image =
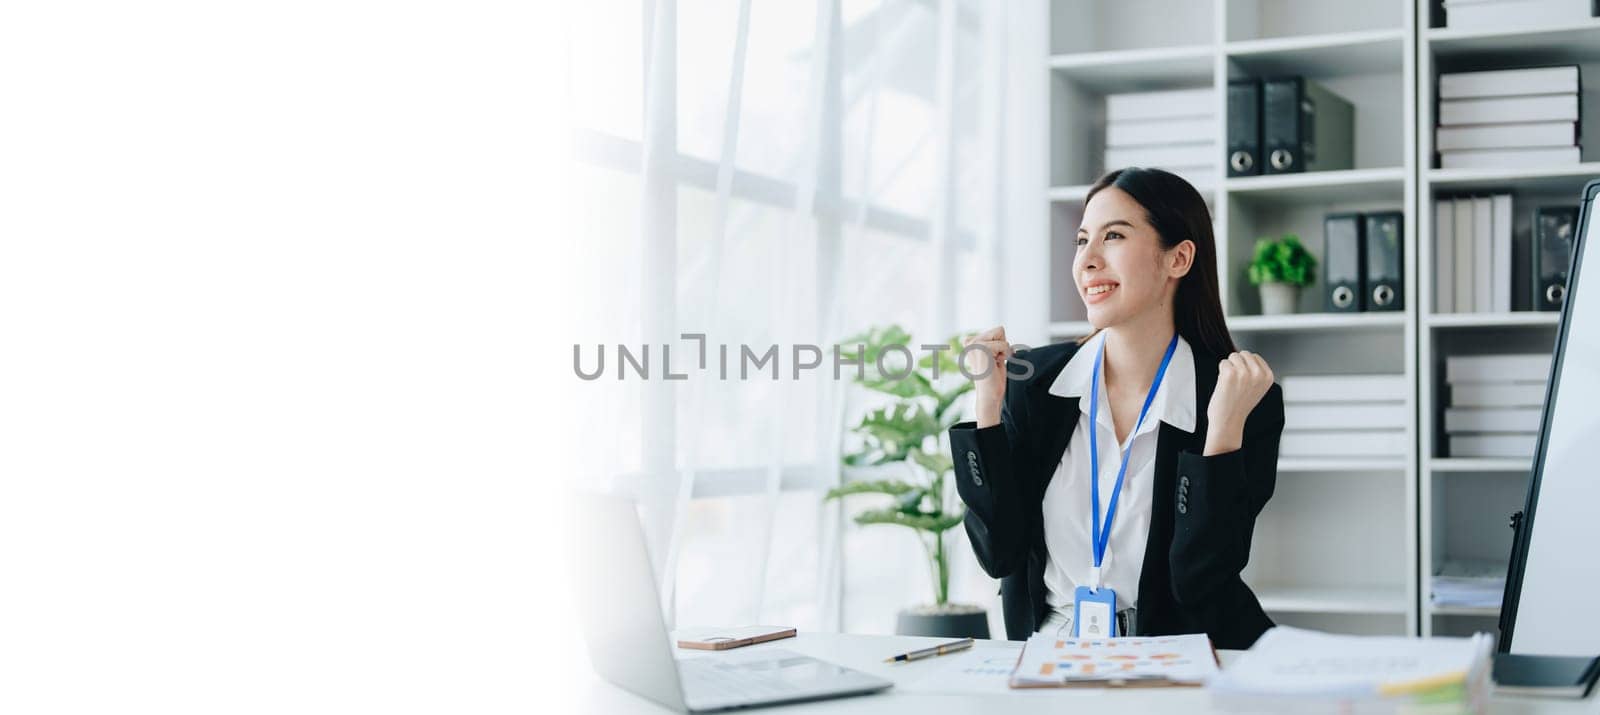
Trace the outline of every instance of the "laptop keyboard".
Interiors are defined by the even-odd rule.
[[[793,686],[789,682],[755,669],[734,667],[727,664],[709,662],[705,657],[681,660],[679,666],[685,692],[698,699],[733,700],[757,700],[781,696],[793,693]]]

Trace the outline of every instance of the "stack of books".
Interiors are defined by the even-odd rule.
[[[1468,28],[1487,28],[1506,29],[1517,27],[1558,26],[1564,23],[1587,20],[1591,15],[1591,0],[1443,0],[1446,26],[1453,29]]]
[[[1336,635],[1282,626],[1268,630],[1249,650],[1209,683],[1216,709],[1229,712],[1440,713],[1485,712],[1491,687],[1492,637],[1482,632],[1467,638],[1425,638]]]
[[[1280,444],[1280,458],[1370,457],[1375,458],[1404,457],[1407,453],[1407,412],[1404,400],[1408,390],[1404,375],[1331,375],[1327,376],[1291,376],[1280,378],[1285,404],[1285,425]]]
[[[1580,163],[1579,108],[1580,79],[1577,65],[1440,74],[1438,85],[1439,108],[1435,147],[1440,154],[1440,168],[1527,168]]]
[[[1477,559],[1450,559],[1441,564],[1433,579],[1431,593],[1431,601],[1435,606],[1444,607],[1499,608],[1503,598],[1507,568],[1506,563]]]
[[[1440,199],[1435,202],[1435,295],[1436,313],[1506,312],[1512,310],[1513,207],[1511,194]]]
[[[1478,356],[1454,356],[1446,358],[1446,381],[1449,386],[1450,400],[1444,414],[1444,431],[1448,437],[1448,457],[1502,458],[1532,458],[1537,448],[1537,439],[1541,426],[1546,385],[1553,359],[1547,354],[1511,354]]]
[[[1179,175],[1197,186],[1215,185],[1219,155],[1215,92],[1209,88],[1204,88],[1107,95],[1106,101],[1105,169],[1112,170],[1133,166],[1163,169]]]

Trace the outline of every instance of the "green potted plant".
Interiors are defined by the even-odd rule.
[[[1259,288],[1263,315],[1290,314],[1296,312],[1300,289],[1313,282],[1317,263],[1315,258],[1293,234],[1287,234],[1276,241],[1264,238],[1257,239],[1253,259],[1248,268],[1248,279]]]
[[[860,525],[886,524],[906,528],[916,534],[926,551],[933,587],[934,603],[903,609],[898,615],[896,632],[905,635],[988,638],[988,615],[980,606],[949,603],[949,555],[946,532],[962,523],[964,508],[954,490],[954,465],[941,441],[949,428],[960,419],[959,399],[973,388],[960,371],[956,358],[962,347],[959,337],[949,340],[950,349],[925,356],[913,366],[886,362],[887,374],[877,368],[887,346],[912,346],[911,337],[903,328],[893,325],[874,329],[840,342],[842,352],[860,348],[864,371],[855,383],[893,399],[886,405],[870,410],[849,432],[858,438],[859,446],[843,455],[846,481],[826,494],[827,501],[851,495],[874,494],[888,497],[885,506],[860,512],[853,520]],[[909,354],[895,349],[890,357]]]

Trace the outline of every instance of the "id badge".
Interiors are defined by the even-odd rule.
[[[1113,589],[1103,587],[1094,592],[1088,586],[1080,586],[1075,589],[1074,620],[1074,636],[1078,638],[1099,638],[1118,637],[1115,614],[1116,610],[1116,598]]]

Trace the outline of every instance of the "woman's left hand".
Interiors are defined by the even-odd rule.
[[[1204,455],[1209,456],[1236,450],[1242,446],[1242,436],[1245,420],[1273,384],[1274,376],[1270,367],[1258,354],[1246,351],[1233,353],[1219,363],[1217,384],[1207,409],[1208,428]]]

